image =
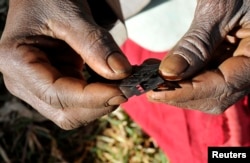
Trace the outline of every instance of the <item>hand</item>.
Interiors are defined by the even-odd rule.
[[[81,126],[114,110],[120,104],[127,100],[122,94],[116,85],[110,85],[99,82],[97,83],[87,83],[82,72],[86,63],[92,69],[101,76],[108,79],[122,79],[129,75],[131,67],[128,61],[107,31],[96,25],[92,17],[86,0],[55,0],[51,1],[39,0],[10,0],[9,12],[7,18],[7,22],[2,37],[0,47],[0,69],[3,74],[6,86],[11,93],[25,101],[40,112],[43,115],[54,122],[63,129],[72,129]]]
[[[197,6],[193,22],[188,31],[165,58],[160,65],[160,71],[166,80],[179,80],[182,88],[174,91],[152,92],[148,93],[148,98],[153,101],[166,103],[184,108],[194,109],[209,113],[214,113],[218,114],[223,112],[231,105],[249,93],[250,89],[250,16],[250,0],[198,0]]]

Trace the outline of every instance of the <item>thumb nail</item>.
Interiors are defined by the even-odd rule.
[[[115,53],[111,54],[108,58],[107,63],[108,61],[108,64],[113,71],[118,74],[125,73],[126,73],[130,72],[132,68],[129,62],[126,57],[119,53]]]
[[[127,98],[125,96],[121,95],[113,97],[107,101],[106,106],[110,106],[119,105],[122,103],[126,102],[127,100]]]
[[[172,54],[174,55],[167,56],[162,62],[160,66],[160,72],[162,76],[166,79],[173,80],[177,80],[181,79],[181,77],[180,75],[184,73],[188,68],[189,67],[189,63],[181,56],[177,54]]]

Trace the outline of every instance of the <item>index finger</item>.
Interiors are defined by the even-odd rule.
[[[19,82],[29,90],[35,96],[56,108],[69,108],[73,107],[90,108],[99,108],[108,106],[113,105],[118,105],[123,102],[127,100],[122,94],[118,87],[115,85],[100,83],[94,83],[90,84],[85,81],[84,78],[77,78],[68,75],[66,76],[62,74],[54,67],[50,63],[48,59],[44,53],[38,49],[33,47],[23,45],[18,47],[18,51],[14,51],[16,52],[17,59],[20,66],[12,67],[17,70],[9,72],[9,76],[14,76],[20,80]],[[20,90],[17,90],[16,93],[20,95]],[[81,69],[77,72],[81,75]],[[12,72],[16,74],[11,75]]]

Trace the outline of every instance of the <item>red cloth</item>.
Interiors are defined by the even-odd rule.
[[[165,153],[172,163],[182,163],[186,162],[199,163],[207,163],[207,146],[250,146],[250,110],[247,104],[248,101],[246,97],[231,107],[224,113],[220,115],[210,115],[198,111],[181,109],[171,106],[165,104],[153,103],[148,102],[145,95],[131,97],[129,101],[122,106],[135,122],[136,122],[141,126],[143,130],[155,139],[159,146]],[[162,59],[167,52],[158,53],[152,52],[141,47],[129,39],[123,46],[122,49],[132,64],[141,64],[146,58],[155,58]]]

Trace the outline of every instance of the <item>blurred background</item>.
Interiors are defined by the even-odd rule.
[[[42,116],[24,102],[10,94],[5,87],[3,82],[2,75],[0,75],[0,162],[11,163],[30,163],[28,162],[37,163],[55,163],[67,162],[72,163],[100,163],[104,162],[117,163],[167,163],[169,162],[166,156],[159,148],[153,139],[146,134],[138,125],[134,123],[126,113],[120,108],[111,114],[93,122],[87,126],[82,127],[74,130],[68,131],[62,130]],[[0,0],[0,37],[3,30],[5,22],[6,14],[8,7],[8,0]]]

